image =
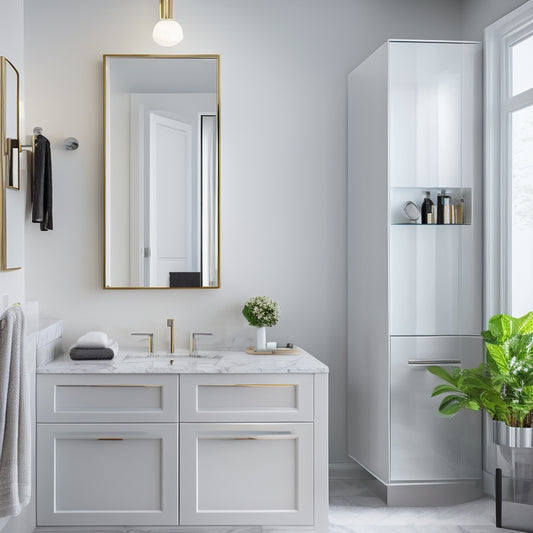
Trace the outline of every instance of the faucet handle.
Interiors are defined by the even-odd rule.
[[[170,329],[170,353],[174,355],[174,319],[168,318],[166,322],[168,328],[169,327]]]
[[[134,332],[130,334],[136,336],[147,336],[148,338],[148,356],[152,355],[153,351],[153,333],[146,333]]]
[[[198,332],[194,332],[191,334],[190,341],[190,345],[189,356],[192,357],[196,357],[198,356],[197,352],[196,343],[196,336],[210,336],[214,334],[209,332],[207,333]]]

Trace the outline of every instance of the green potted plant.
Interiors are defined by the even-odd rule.
[[[452,416],[462,409],[485,410],[494,421],[494,442],[511,446],[533,446],[533,311],[519,318],[515,318],[505,314],[494,315],[489,321],[488,330],[481,333],[486,346],[486,362],[473,369],[454,368],[451,372],[442,367],[436,366],[428,367],[429,371],[446,382],[435,387],[432,396],[446,394],[439,407],[439,412],[446,416]]]

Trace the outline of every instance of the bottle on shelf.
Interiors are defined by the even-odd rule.
[[[463,196],[460,200],[459,204],[455,206],[455,223],[458,224],[463,224],[464,222],[464,203],[465,201]]]
[[[450,224],[451,222],[450,210],[451,204],[451,196],[447,195],[445,190],[443,188],[440,193],[437,197],[437,224]]]
[[[430,197],[430,191],[426,191],[426,196],[423,201],[421,208],[421,223],[424,224],[432,223],[431,216],[432,218],[432,208],[434,204]]]

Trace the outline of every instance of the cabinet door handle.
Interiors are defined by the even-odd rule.
[[[429,366],[440,365],[461,365],[461,359],[409,359],[408,362],[409,365]]]
[[[231,437],[227,437],[231,440],[270,440],[289,439],[296,438],[296,436],[289,433],[285,435],[280,435],[274,434],[270,435],[254,436]]]
[[[121,438],[117,438],[113,437],[114,438],[108,437],[104,438],[99,438],[96,440],[103,441],[122,441],[125,439]]]
[[[203,387],[242,387],[240,388],[253,387],[297,387],[297,384],[289,383],[257,383],[248,383],[244,384],[240,383],[234,383],[230,384],[218,383],[211,384],[207,383],[202,383],[198,385],[198,388]]]
[[[289,431],[284,431],[269,433],[260,433],[254,434],[246,433],[236,434],[230,431],[226,432],[222,431],[218,433],[206,433],[204,434],[200,433],[199,438],[204,439],[231,440],[265,440],[288,439],[298,438],[296,435]]]

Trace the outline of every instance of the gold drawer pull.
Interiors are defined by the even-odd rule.
[[[280,384],[199,384],[198,387],[297,387],[297,384],[285,383]]]
[[[268,435],[258,436],[236,437],[221,437],[223,438],[227,438],[230,440],[254,440],[252,441],[259,440],[277,440],[296,439],[296,435],[287,434],[283,435]]]

